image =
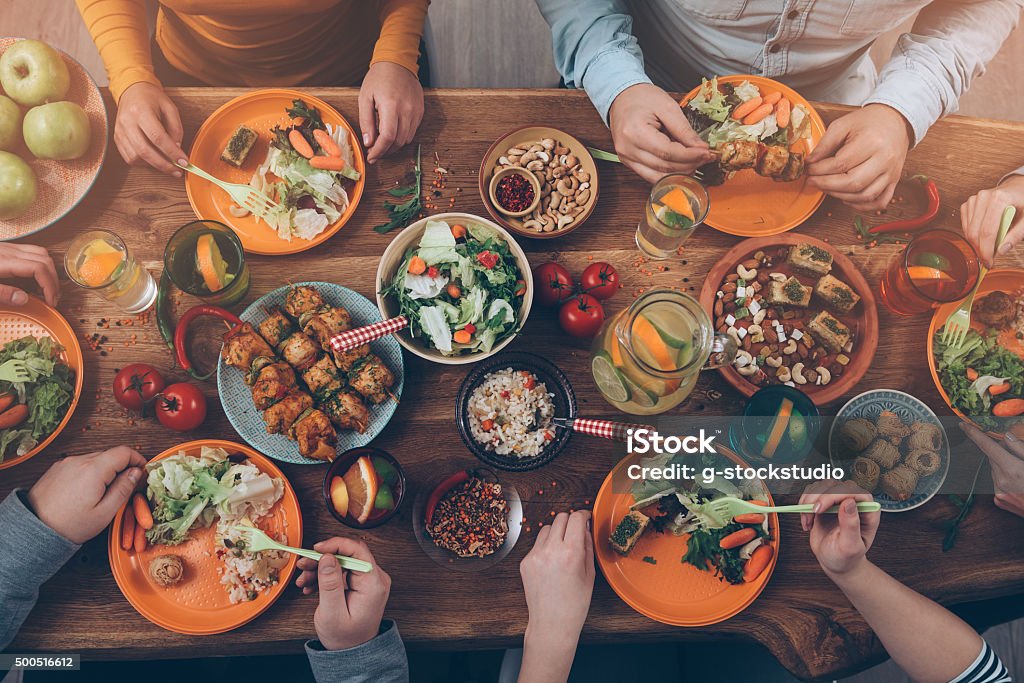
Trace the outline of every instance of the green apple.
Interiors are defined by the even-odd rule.
[[[65,160],[77,159],[89,150],[91,135],[90,124],[86,113],[80,106],[72,102],[63,101],[46,104],[30,109],[23,119],[23,136],[26,144],[33,155],[40,159]]]
[[[31,167],[19,157],[6,151],[0,151],[0,221],[15,218],[25,212],[35,200],[37,195],[37,182]]]
[[[21,139],[21,129],[22,117],[21,110],[15,102],[6,96],[0,95],[0,150],[13,150],[19,143]]]
[[[7,49],[0,58],[0,84],[8,96],[20,105],[30,107],[61,100],[66,96],[70,86],[70,75],[66,64],[61,54],[46,44],[37,40],[20,40]]]

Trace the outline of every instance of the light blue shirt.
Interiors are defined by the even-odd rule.
[[[568,87],[584,88],[606,123],[613,100],[630,85],[653,82],[669,90],[690,90],[703,76],[752,73],[780,80],[810,99],[852,104],[883,103],[899,111],[913,127],[915,145],[937,119],[957,110],[959,99],[1018,23],[1023,0],[759,0],[536,0],[552,30],[555,63]],[[877,74],[867,52],[876,38],[919,12],[911,31],[901,36],[887,65]]]

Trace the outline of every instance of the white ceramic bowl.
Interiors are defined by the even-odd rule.
[[[452,224],[463,224],[472,223],[486,226],[498,233],[507,244],[516,260],[522,278],[526,284],[526,293],[517,316],[520,330],[524,326],[530,312],[534,289],[531,269],[525,253],[509,232],[489,219],[466,213],[452,212],[432,215],[410,224],[393,239],[381,257],[376,274],[376,297],[378,306],[384,319],[394,318],[400,314],[398,304],[393,297],[385,297],[380,293],[393,279],[397,269],[403,261],[405,252],[419,242],[425,230],[426,223],[431,220],[440,220]],[[408,351],[418,356],[437,363],[452,365],[468,364],[482,360],[500,352],[513,340],[518,332],[514,333],[502,340],[486,353],[480,352],[456,356],[446,356],[432,347],[420,337],[413,337],[407,329],[395,334],[399,343]]]

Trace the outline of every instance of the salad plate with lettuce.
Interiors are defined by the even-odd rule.
[[[409,320],[408,329],[399,334],[399,341],[414,354],[443,363],[463,363],[479,360],[502,349],[522,327],[528,314],[532,287],[532,278],[525,255],[509,234],[489,221],[467,214],[444,214],[426,219],[412,225],[397,237],[383,254],[377,276],[378,302],[386,319],[404,315]]]

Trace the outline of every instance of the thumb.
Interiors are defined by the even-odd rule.
[[[320,605],[335,613],[347,613],[347,607],[345,593],[345,583],[344,574],[337,559],[330,553],[324,553],[318,563],[318,581]]]
[[[376,120],[376,115],[374,102],[374,98],[371,92],[361,89],[358,100],[359,112],[359,124],[362,135],[363,147],[368,148],[372,146],[377,137]]]
[[[850,538],[860,539],[860,522],[859,513],[857,509],[856,502],[853,498],[848,498],[840,504],[839,517],[839,526],[841,535]]]
[[[108,486],[103,496],[96,506],[98,511],[112,518],[116,513],[129,499],[135,491],[137,485],[143,475],[143,470],[139,467],[129,467],[120,472]]]
[[[164,98],[160,103],[160,108],[161,118],[164,124],[166,130],[175,144],[178,155],[174,160],[178,162],[187,161],[187,156],[184,152],[181,146],[183,138],[183,128],[179,111],[172,101],[168,98]]]
[[[998,255],[1006,255],[1019,243],[1024,239],[1024,218],[1018,217],[1017,224],[1009,230],[998,250]]]
[[[833,156],[842,146],[846,139],[848,131],[846,123],[840,118],[833,122],[827,128],[825,133],[813,151],[807,157],[807,163],[814,163]]]
[[[28,303],[28,296],[25,291],[18,288],[7,285],[0,285],[0,304],[7,304],[17,306],[22,306]]]
[[[669,137],[687,147],[707,149],[708,145],[692,128],[681,108],[672,101],[671,107],[667,105],[664,109],[658,112],[659,118]]]

